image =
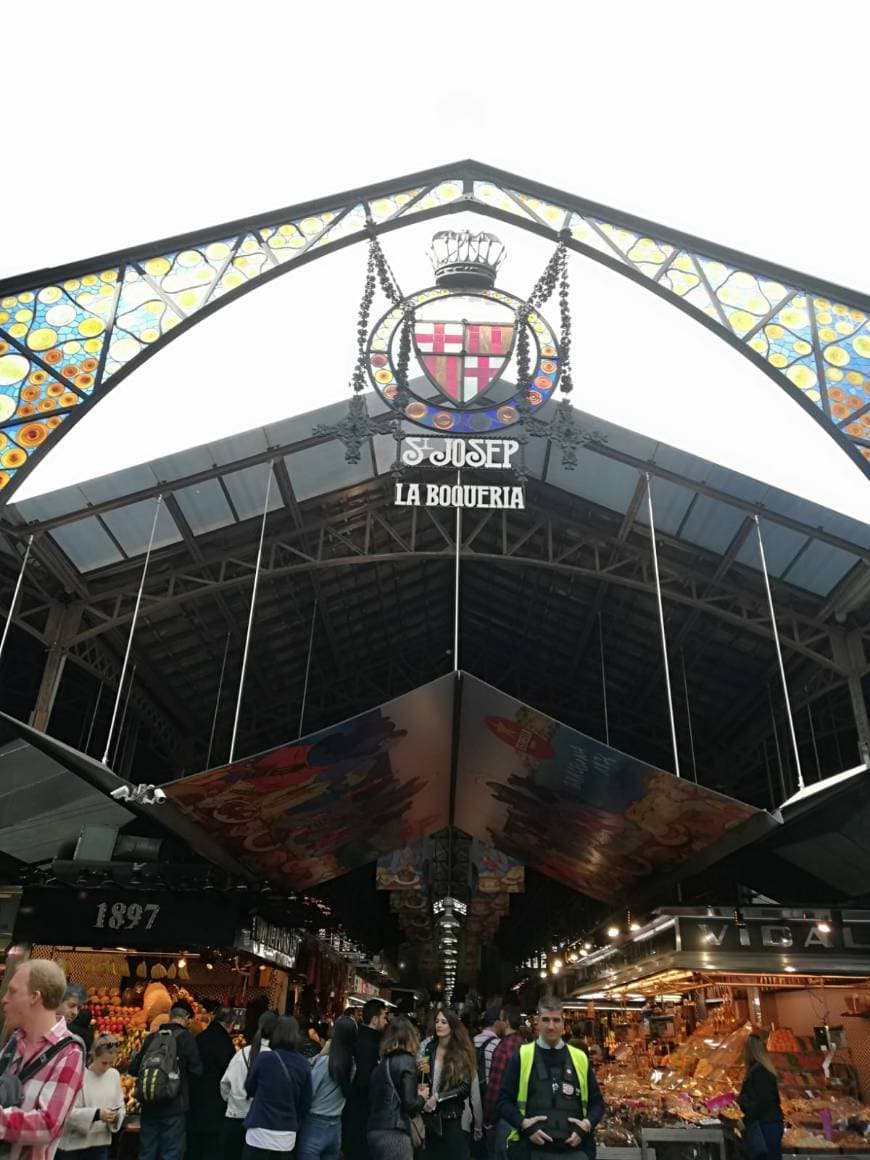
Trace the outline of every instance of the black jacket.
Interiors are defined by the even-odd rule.
[[[746,1075],[737,1101],[746,1121],[760,1123],[778,1121],[783,1119],[776,1076],[758,1063],[753,1063]]]
[[[161,1104],[145,1105],[142,1110],[142,1116],[146,1119],[161,1119],[185,1113],[189,1110],[189,1078],[202,1075],[203,1067],[195,1039],[188,1031],[179,1024],[171,1022],[165,1025],[177,1038],[176,1048],[181,1078],[181,1086],[179,1094],[175,1099]],[[155,1033],[151,1033],[144,1041],[141,1049],[131,1060],[128,1070],[131,1075],[137,1076],[141,1062],[148,1050]]]
[[[202,1063],[202,1075],[190,1079],[190,1102],[189,1129],[196,1133],[215,1133],[220,1131],[226,1112],[226,1105],[220,1093],[220,1081],[235,1052],[230,1034],[222,1024],[213,1022],[198,1035],[195,1041]]]
[[[506,1068],[497,1103],[497,1117],[506,1121],[513,1128],[521,1132],[523,1117],[517,1106],[520,1074],[520,1051],[510,1059]],[[587,1106],[583,1108],[579,1098],[577,1111],[590,1121],[594,1133],[585,1138],[578,1149],[570,1149],[571,1153],[583,1153],[588,1157],[594,1157],[596,1153],[594,1130],[604,1115],[605,1107],[602,1094],[591,1064],[587,1073],[588,1099]],[[544,1154],[566,1151],[561,1145],[552,1144],[541,1146],[534,1146],[534,1151]],[[535,1053],[544,1050],[538,1045]]]
[[[437,1093],[438,1099],[437,1113],[447,1120],[462,1117],[465,1104],[471,1093],[471,1084],[470,1077],[458,1084],[454,1084],[447,1088],[442,1085],[441,1090]],[[435,1060],[438,1043],[437,1037],[433,1036],[428,1046],[427,1052],[429,1059],[430,1069],[429,1073],[430,1083],[435,1073]]]
[[[369,1088],[372,1074],[379,1061],[381,1033],[361,1024],[354,1049],[354,1059],[356,1067],[343,1114],[345,1137],[352,1137],[357,1134],[364,1134],[369,1113]]]
[[[424,1102],[417,1092],[417,1071],[415,1058],[409,1052],[395,1052],[386,1057],[377,1066],[371,1076],[368,1124],[368,1131],[390,1130],[410,1131],[408,1118],[422,1111]],[[398,1094],[401,1107],[395,1098]],[[388,1065],[391,1071],[387,1075]]]

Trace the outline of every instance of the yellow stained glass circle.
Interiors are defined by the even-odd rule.
[[[0,358],[0,386],[11,386],[22,380],[27,374],[30,368],[30,364],[27,359],[20,355],[14,354],[8,354]]]

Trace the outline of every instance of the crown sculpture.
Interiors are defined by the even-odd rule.
[[[482,290],[491,288],[494,284],[497,273],[506,255],[505,246],[495,235],[484,232],[473,234],[467,230],[457,232],[445,230],[434,235],[429,251],[437,286],[453,289]]]

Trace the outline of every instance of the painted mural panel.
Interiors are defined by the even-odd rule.
[[[311,887],[408,845],[448,823],[453,676],[446,676],[375,709],[290,744],[167,785],[166,794],[203,829],[221,841],[244,864],[267,879],[280,880],[299,890]]]

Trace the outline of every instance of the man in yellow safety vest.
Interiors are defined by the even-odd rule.
[[[538,1038],[532,1043],[523,1045],[509,1063],[503,1081],[497,1107],[498,1116],[508,1122],[512,1128],[508,1149],[510,1160],[525,1160],[539,1154],[560,1156],[580,1151],[590,1160],[595,1156],[594,1129],[604,1114],[604,1102],[595,1076],[585,1052],[563,1041],[564,1022],[562,1001],[549,995],[541,1000],[538,1007]]]

